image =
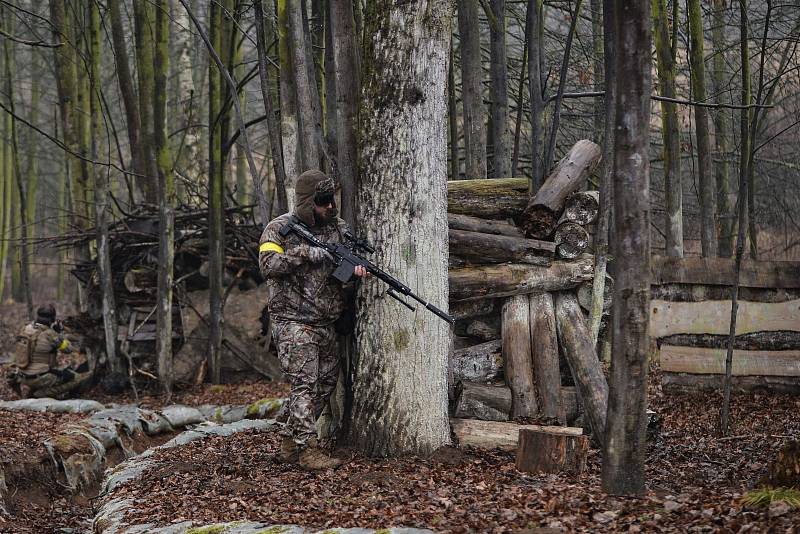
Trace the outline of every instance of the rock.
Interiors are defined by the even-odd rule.
[[[788,513],[791,509],[790,505],[784,501],[780,500],[781,501],[775,501],[770,504],[768,512],[768,516],[771,518],[779,517]]]
[[[596,513],[593,516],[593,520],[598,523],[605,524],[609,523],[617,517],[618,513],[617,511],[606,511],[602,512]]]
[[[665,511],[669,513],[678,511],[684,508],[684,504],[671,500],[666,500],[664,503],[664,507]]]

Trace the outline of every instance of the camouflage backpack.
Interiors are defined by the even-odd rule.
[[[20,334],[17,337],[15,360],[15,364],[18,369],[23,370],[27,368],[31,363],[38,338],[42,331],[36,328],[36,333],[32,335]]]

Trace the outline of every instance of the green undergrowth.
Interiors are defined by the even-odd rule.
[[[750,491],[743,496],[742,501],[744,505],[752,507],[768,507],[772,502],[783,501],[792,508],[800,508],[800,491],[796,488],[776,487],[778,488],[766,487]]]

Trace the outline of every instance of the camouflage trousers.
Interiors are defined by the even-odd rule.
[[[22,386],[28,387],[27,397],[42,398],[48,397],[57,399],[69,393],[81,384],[82,374],[76,374],[69,379],[63,378],[54,373],[49,372],[35,377],[30,377],[20,372],[9,374],[6,381],[18,394],[22,395]]]
[[[315,326],[289,321],[274,320],[272,328],[273,337],[282,369],[290,384],[290,399],[287,407],[288,419],[281,435],[292,437],[298,445],[304,446],[309,439],[316,436],[315,422],[322,412],[336,385],[339,372],[339,359],[337,347],[337,338],[333,325],[325,326]]]

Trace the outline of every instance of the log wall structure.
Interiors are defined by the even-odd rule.
[[[651,292],[650,331],[658,349],[663,386],[668,389],[721,389],[723,382],[730,321],[731,287],[734,281],[734,260],[726,258],[671,258],[655,256],[651,264]],[[800,393],[800,262],[744,260],[741,267],[737,328],[734,346],[732,373],[734,390],[743,391],[755,390]]]
[[[454,343],[449,362],[452,425],[455,438],[463,446],[515,449],[520,429],[531,429],[555,436],[568,435],[569,443],[580,442],[584,429],[563,426],[577,423],[596,434],[602,432],[607,388],[589,328],[585,328],[585,313],[577,304],[577,290],[584,284],[590,288],[595,268],[590,236],[598,213],[597,192],[581,191],[599,159],[599,147],[587,140],[578,142],[545,182],[536,199],[529,196],[527,179],[468,180],[448,182],[448,217],[450,257],[449,284],[450,313],[456,318]],[[541,450],[543,457],[552,456],[566,441],[557,437],[552,440],[553,451]],[[557,301],[571,304],[559,320]],[[530,216],[536,220],[540,231],[531,233]]]

